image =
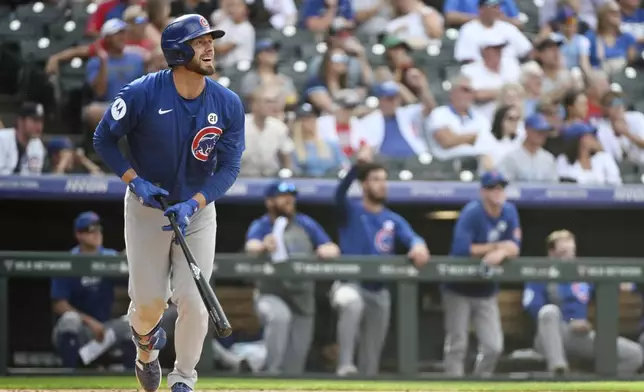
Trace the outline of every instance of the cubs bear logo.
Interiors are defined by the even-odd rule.
[[[223,132],[221,128],[209,126],[201,129],[194,137],[191,146],[193,156],[199,161],[206,162],[214,149],[216,144]]]
[[[375,235],[374,240],[374,244],[377,250],[381,253],[389,253],[393,251],[395,245],[394,234],[394,223],[388,219],[387,221],[383,222],[383,226]]]

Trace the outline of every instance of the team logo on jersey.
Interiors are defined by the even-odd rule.
[[[391,253],[394,249],[394,222],[387,219],[383,224],[382,228],[377,232],[374,238],[374,244],[376,249],[381,253]]]
[[[191,146],[192,153],[195,158],[200,161],[205,162],[208,160],[209,156],[214,149],[216,144],[223,132],[219,127],[205,127],[198,132],[193,139]]]
[[[216,113],[209,113],[207,119],[208,123],[212,124],[210,125],[214,125],[217,123],[218,119],[218,117]]]
[[[119,120],[124,117],[127,111],[127,107],[125,101],[121,98],[117,98],[113,103],[111,109],[111,114],[114,120]]]
[[[571,291],[578,300],[583,303],[587,303],[590,298],[590,288],[588,283],[582,282],[571,283]]]

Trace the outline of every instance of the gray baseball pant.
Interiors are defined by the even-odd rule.
[[[73,311],[68,311],[59,318],[53,328],[52,337],[53,343],[56,348],[59,336],[66,333],[77,335],[77,343],[79,349],[86,344],[95,338],[94,334],[88,326],[84,324],[79,314]],[[119,318],[108,320],[103,325],[106,330],[111,329],[114,331],[116,339],[115,346],[119,345],[126,342],[131,342],[132,334],[127,320],[124,316]],[[128,367],[133,364],[127,364]]]
[[[130,324],[139,335],[146,335],[161,321],[169,297],[177,306],[178,314],[174,337],[176,357],[174,369],[168,376],[169,387],[181,381],[193,389],[197,379],[196,366],[200,358],[204,340],[208,330],[208,315],[184,255],[179,245],[174,243],[172,232],[162,231],[161,227],[168,224],[168,219],[163,215],[163,211],[144,206],[128,188],[125,198],[125,239],[129,273],[129,294],[131,301],[128,313]],[[194,214],[186,231],[186,240],[205,279],[210,279],[214,263],[216,231],[216,210],[212,203]]]
[[[444,347],[444,361],[445,373],[452,376],[464,376],[464,361],[467,353],[470,327],[472,321],[479,346],[479,352],[474,370],[474,374],[485,376],[493,373],[499,358],[503,351],[503,335],[498,304],[496,296],[488,297],[469,297],[458,294],[447,289],[442,291],[442,298],[444,313],[445,338]]]
[[[313,315],[301,315],[294,313],[286,302],[277,296],[270,294],[261,294],[256,301],[256,310],[265,330],[263,339],[266,346],[266,369],[269,373],[276,374],[284,373],[289,374],[303,374],[313,336],[314,320]]]
[[[355,346],[359,338],[358,361],[358,369],[360,373],[370,376],[377,375],[379,371],[381,354],[389,328],[391,307],[390,293],[386,288],[378,291],[370,291],[355,283],[342,283],[336,282],[331,293],[331,303],[338,310],[337,333],[337,339],[339,348],[338,369],[354,365]]]
[[[535,340],[535,349],[540,353],[545,356],[549,370],[568,366],[567,355],[583,359],[593,359],[595,355],[595,348],[594,344],[595,332],[591,331],[584,334],[576,333],[564,321],[559,306],[549,304],[542,307],[538,313],[537,328],[537,334]],[[637,343],[622,337],[617,338],[617,369],[620,374],[633,374],[642,366],[643,356],[642,347]]]

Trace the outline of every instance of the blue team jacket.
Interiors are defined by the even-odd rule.
[[[568,321],[574,319],[587,319],[587,309],[591,296],[593,288],[590,284],[584,282],[564,283],[529,282],[524,286],[523,301],[523,308],[536,320],[539,312],[542,307],[548,304],[553,304],[559,306],[564,321]],[[548,289],[548,285],[555,285],[555,290],[557,298],[551,298]]]

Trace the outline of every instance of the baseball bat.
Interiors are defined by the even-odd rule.
[[[173,230],[175,234],[175,238],[179,244],[184,254],[187,261],[195,283],[210,317],[215,327],[216,332],[219,337],[226,337],[232,334],[232,328],[219,301],[210,284],[204,277],[200,270],[192,253],[186,242],[185,238],[176,221],[176,216],[173,214],[168,217]],[[160,197],[158,199],[164,211],[168,209],[168,203],[164,198]]]

